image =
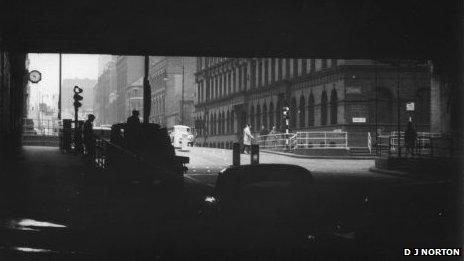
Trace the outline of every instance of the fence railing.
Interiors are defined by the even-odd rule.
[[[441,133],[417,132],[417,136],[412,153],[417,156],[436,156],[446,154],[450,154],[446,151],[452,150],[453,145],[448,142],[444,141],[444,138]],[[377,136],[376,151],[378,156],[382,156],[398,154],[398,150],[401,149],[402,154],[406,156],[406,148],[404,132],[400,132],[400,136],[395,130],[388,135],[381,135]]]
[[[265,135],[257,136],[256,143],[259,144],[262,149],[279,150],[288,149],[286,150],[305,149],[348,149],[348,136],[347,132],[297,132],[288,134],[282,133]]]

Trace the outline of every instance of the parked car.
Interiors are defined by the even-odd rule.
[[[172,143],[175,148],[179,148],[182,147],[182,143],[185,142],[187,143],[187,146],[192,146],[193,148],[194,140],[194,136],[192,132],[190,127],[182,125],[174,125],[169,131],[169,135]]]

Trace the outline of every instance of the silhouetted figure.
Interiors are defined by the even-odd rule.
[[[142,133],[141,128],[141,123],[139,117],[139,113],[136,109],[132,111],[132,116],[131,116],[127,119],[127,123],[124,135],[126,140],[127,147],[131,150],[135,150],[139,148],[139,141]]]
[[[415,144],[416,142],[417,137],[417,133],[412,124],[412,122],[408,122],[408,124],[405,133],[406,154],[406,156],[410,154],[413,155],[414,155]]]
[[[251,133],[250,129],[250,125],[246,124],[244,129],[243,132],[243,136],[244,152],[245,154],[249,154],[250,153],[251,145],[251,140],[254,139],[254,138]]]
[[[93,129],[93,121],[95,120],[95,116],[93,114],[89,114],[88,117],[83,126],[83,140],[87,157],[92,161],[95,155],[95,147],[96,143],[94,134]]]

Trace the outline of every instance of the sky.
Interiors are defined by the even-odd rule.
[[[29,54],[29,71],[38,70],[42,74],[42,79],[38,84],[30,83],[30,102],[31,106],[38,103],[38,101],[42,101],[53,107],[57,107],[59,88],[59,54],[52,54],[43,53],[39,54]],[[68,54],[62,54],[62,79],[82,78],[97,79],[98,71],[98,55]]]

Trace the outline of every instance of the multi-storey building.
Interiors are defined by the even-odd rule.
[[[197,62],[195,57],[150,57],[150,61],[149,80],[151,88],[152,102],[151,108],[150,121],[169,128],[175,125],[182,124],[182,125],[193,126],[193,117],[194,107],[193,103],[195,92],[195,75]]]
[[[197,96],[195,103],[195,126],[198,132],[197,143],[205,146],[230,147],[232,142],[240,141],[245,123],[251,124],[251,130],[257,134],[262,125],[268,130],[274,126],[280,131],[284,131],[285,121],[282,116],[282,108],[287,105],[290,109],[290,131],[326,131],[339,130],[348,131],[348,146],[367,146],[367,132],[385,132],[396,130],[398,115],[403,128],[411,116],[419,130],[428,130],[430,122],[430,77],[425,63],[405,66],[392,65],[369,60],[256,58],[244,59],[211,57],[198,58],[198,69],[196,74]],[[408,102],[415,102],[415,112],[405,111]]]
[[[130,115],[130,109],[126,108],[126,104],[128,104],[128,98],[126,95],[128,91],[127,89],[139,80],[143,75],[144,62],[142,56],[116,56],[116,75],[117,73],[116,81],[117,89],[116,94],[117,114],[117,122],[125,122]]]
[[[96,125],[100,125],[104,124],[109,125],[117,122],[117,108],[118,106],[116,102],[117,93],[116,74],[116,64],[112,61],[106,63],[106,66],[98,78],[97,84],[95,86],[94,113],[96,117],[95,121]]]

